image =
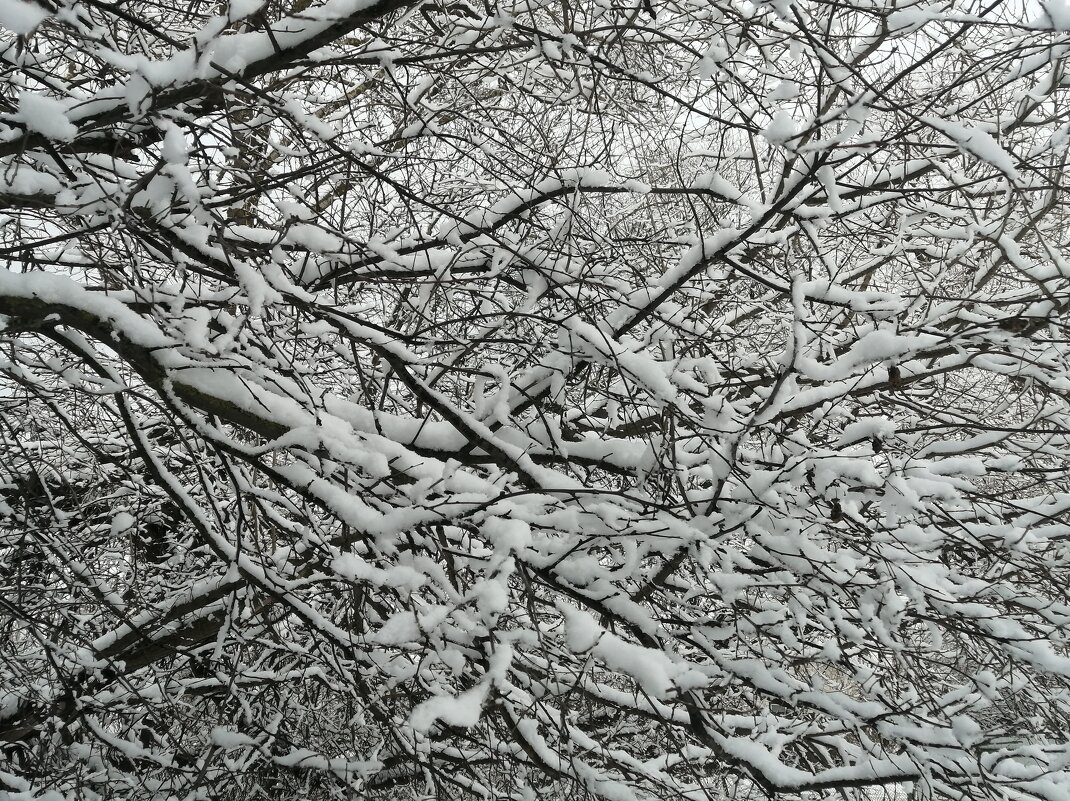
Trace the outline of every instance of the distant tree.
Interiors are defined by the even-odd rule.
[[[1065,3],[787,0],[409,2],[356,0],[0,1],[0,799],[536,799],[922,798],[1062,801],[1070,796],[1070,218],[1065,187],[1070,131],[1070,8]]]

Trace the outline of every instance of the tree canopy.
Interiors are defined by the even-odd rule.
[[[0,797],[15,799],[597,799],[601,801],[804,798],[1060,801],[1070,796],[1070,216],[1063,191],[1070,140],[1070,8],[1064,1],[630,0],[0,0]]]

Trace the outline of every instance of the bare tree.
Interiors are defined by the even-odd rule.
[[[14,799],[498,798],[705,799],[774,797],[1065,799],[1070,791],[1070,479],[1067,180],[1069,13],[1063,3],[786,0],[423,2],[348,0],[137,2],[0,0],[0,254],[0,797]]]

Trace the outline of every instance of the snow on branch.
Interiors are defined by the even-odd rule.
[[[636,801],[785,797],[1060,801],[1068,796],[1070,693],[1070,261],[1067,252],[1067,16],[1057,3],[747,2],[587,3],[280,0],[169,4],[0,0],[0,778],[2,798],[483,798]]]

